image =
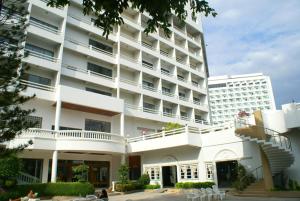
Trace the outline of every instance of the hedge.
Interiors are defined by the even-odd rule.
[[[40,184],[18,185],[14,187],[14,188],[5,193],[0,194],[0,201],[6,201],[10,199],[13,199],[26,196],[30,190],[33,190],[33,192],[37,192],[40,198],[40,196],[84,196],[88,194],[94,194],[95,190],[93,185],[89,183],[73,182],[60,182],[56,183],[46,183]]]
[[[123,184],[117,183],[115,187],[116,191],[120,192],[124,192],[136,190],[149,189],[155,189],[160,188],[160,185],[156,184],[158,185],[149,185],[151,184],[145,185],[141,184],[138,182],[129,182],[131,183]]]
[[[178,188],[188,189],[189,188],[212,188],[212,186],[216,183],[212,182],[178,182],[180,183],[176,183],[175,187]]]

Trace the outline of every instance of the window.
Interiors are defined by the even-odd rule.
[[[153,68],[153,64],[144,60],[142,60],[142,65],[145,65],[150,67]]]
[[[177,75],[177,78],[180,80],[186,80],[183,78],[185,77],[181,75]]]
[[[110,133],[111,131],[111,123],[109,122],[95,120],[87,119],[85,121],[85,130],[93,131],[97,131]]]
[[[162,92],[165,93],[169,93],[170,94],[171,93],[171,89],[164,87],[162,87]]]
[[[35,52],[46,55],[50,57],[54,57],[54,52],[40,47],[27,43],[26,42],[25,47],[26,50]]]
[[[198,179],[198,164],[192,164],[188,165],[180,165],[180,175],[181,179],[191,180],[194,179]]]
[[[155,129],[141,127],[137,127],[138,133],[140,133],[140,135],[150,134],[151,133],[155,133]]]
[[[217,88],[226,87],[226,84],[224,83],[220,84],[212,84],[207,87],[209,88]]]
[[[200,102],[200,99],[196,97],[193,97],[194,102]]]
[[[188,116],[186,112],[184,112],[180,111],[180,116],[185,117],[187,117]]]
[[[108,52],[113,53],[113,49],[112,47],[101,43],[92,39],[89,39],[89,45],[91,45],[95,47],[105,51]]]
[[[143,86],[154,88],[154,84],[148,81],[143,80]]]
[[[31,74],[27,74],[26,73],[25,78],[26,76],[28,81],[44,85],[46,85],[50,86],[51,84],[51,79],[35,75]]]
[[[34,126],[32,127],[37,128],[42,128],[42,117],[32,116],[27,116],[25,119],[26,122],[34,124]]]
[[[87,67],[87,71],[88,70],[104,75],[110,77],[112,77],[112,70],[98,65],[90,63],[88,63]]]
[[[151,181],[152,180],[160,180],[160,168],[158,167],[149,167],[145,169],[145,174],[146,172],[149,176]]]
[[[98,90],[91,88],[86,88],[86,92],[87,91],[99,94],[108,96],[112,96],[112,93],[99,90]]]
[[[183,98],[187,97],[186,96],[186,94],[181,92],[179,92],[179,96]]]
[[[192,83],[197,86],[200,84],[196,81],[192,80]]]
[[[57,31],[58,31],[58,27],[53,25],[40,20],[31,16],[30,18],[30,22],[31,21],[44,25],[53,29]]]
[[[155,110],[155,105],[150,103],[144,102],[143,105],[144,108]]]
[[[206,163],[206,176],[208,180],[213,180],[213,164],[211,163]]]
[[[163,113],[172,114],[173,112],[171,108],[163,107]]]
[[[164,73],[169,74],[171,72],[169,70],[162,68],[161,67],[161,72]]]

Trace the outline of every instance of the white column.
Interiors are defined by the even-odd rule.
[[[54,183],[56,182],[57,172],[57,166],[58,154],[57,150],[55,150],[53,151],[52,162],[51,177],[51,182]]]
[[[125,130],[124,117],[124,113],[121,113],[120,116],[120,135],[124,137],[125,135]]]
[[[43,167],[42,171],[43,169],[42,176],[42,183],[47,183],[48,181],[48,176],[49,162],[49,158],[44,158],[43,161]]]
[[[57,131],[59,130],[60,121],[61,111],[61,100],[59,99],[57,99],[56,105],[55,120],[55,126],[54,130]]]

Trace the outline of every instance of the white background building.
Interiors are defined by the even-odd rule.
[[[249,114],[257,110],[271,110],[276,109],[270,77],[259,73],[256,74],[250,74],[226,76],[221,76],[209,77],[208,81],[209,89],[209,93],[211,118],[213,123],[223,123],[231,120],[241,111],[249,113]]]

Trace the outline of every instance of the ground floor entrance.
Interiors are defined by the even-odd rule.
[[[163,187],[174,187],[177,182],[177,170],[176,166],[163,166],[162,169],[162,175],[163,183]]]
[[[231,161],[217,162],[216,165],[217,172],[218,186],[220,187],[231,187],[233,183],[237,178],[238,168],[238,162],[235,160]]]

